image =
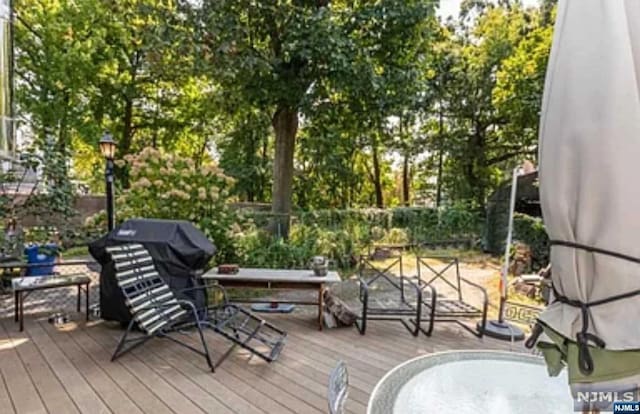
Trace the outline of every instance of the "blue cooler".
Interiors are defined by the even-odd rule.
[[[44,266],[28,267],[26,273],[27,276],[40,276],[53,274],[53,270],[57,256],[58,246],[55,244],[47,244],[43,246],[51,251],[51,254],[47,254],[39,253],[40,245],[30,245],[25,248],[25,254],[27,257],[27,264],[38,264]]]

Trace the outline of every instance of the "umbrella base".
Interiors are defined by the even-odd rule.
[[[295,306],[291,304],[284,304],[278,303],[276,304],[255,304],[251,306],[251,310],[255,312],[272,313],[291,313],[295,308]]]
[[[506,340],[511,341],[513,337],[513,341],[520,341],[524,340],[525,336],[524,332],[518,327],[508,323],[504,321],[500,322],[499,320],[495,320],[491,321],[487,321],[486,325],[483,330],[480,322],[477,327],[479,331],[488,336],[497,339],[502,340]]]

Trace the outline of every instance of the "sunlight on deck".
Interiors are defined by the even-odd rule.
[[[28,342],[30,340],[26,338],[16,338],[18,339],[14,339],[0,340],[0,351],[11,349],[15,348]]]

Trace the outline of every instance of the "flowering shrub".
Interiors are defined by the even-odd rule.
[[[228,208],[229,192],[234,180],[225,175],[221,169],[213,163],[197,167],[191,159],[172,154],[167,154],[152,148],[146,148],[137,155],[128,155],[122,160],[116,162],[119,167],[128,166],[130,174],[130,188],[124,191],[117,199],[118,211],[118,220],[140,217],[191,221],[204,232],[207,237],[212,240],[218,249],[218,260],[225,260],[233,255],[232,234],[237,220],[234,213]]]

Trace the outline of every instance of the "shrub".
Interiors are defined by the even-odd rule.
[[[397,228],[391,228],[386,234],[383,239],[384,242],[390,244],[405,244],[409,243],[409,235],[405,229]]]
[[[212,240],[218,249],[217,259],[224,261],[235,254],[232,240],[233,226],[237,219],[233,211],[228,207],[229,193],[233,180],[225,175],[222,170],[212,163],[197,167],[191,159],[173,154],[166,154],[152,148],[147,148],[136,155],[129,155],[117,163],[121,166],[128,164],[131,184],[129,189],[125,190],[118,199],[119,211],[119,219],[142,217],[165,219],[178,219],[191,221],[204,232],[207,237]]]
[[[514,239],[527,245],[532,251],[534,266],[538,268],[543,267],[549,262],[550,248],[549,239],[544,226],[542,219],[523,214],[517,213],[514,216]]]
[[[352,234],[344,230],[329,230],[323,229],[318,226],[303,226],[299,225],[292,228],[289,240],[273,237],[263,230],[258,229],[254,226],[235,235],[235,240],[237,259],[241,265],[272,268],[307,268],[309,260],[316,255],[322,255],[327,257],[342,268],[349,267],[352,263],[353,256],[359,243],[356,234]]]

